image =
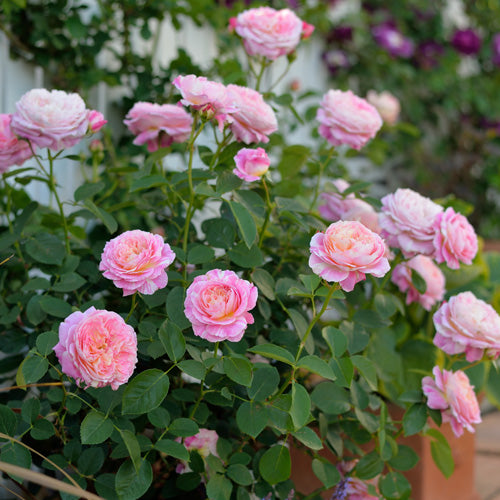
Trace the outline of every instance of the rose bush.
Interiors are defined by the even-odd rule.
[[[315,108],[303,125],[310,137],[303,143],[288,143],[300,117],[293,95],[275,95],[270,58],[249,51],[249,81],[235,84],[230,72],[215,80],[178,71],[166,87],[160,104],[141,97],[121,116],[130,133],[118,140],[118,130],[103,127],[106,118],[64,91],[32,91],[20,98],[17,113],[2,122],[2,223],[0,237],[0,333],[2,356],[0,363],[0,462],[36,469],[57,480],[61,497],[98,495],[105,499],[209,498],[214,500],[317,497],[334,487],[337,497],[407,499],[412,491],[403,473],[419,461],[415,452],[396,439],[422,432],[431,440],[438,466],[448,476],[454,467],[450,448],[429,422],[450,422],[456,433],[472,429],[481,420],[474,392],[486,386],[494,397],[495,370],[490,368],[499,351],[495,311],[477,297],[474,308],[460,306],[466,287],[486,299],[493,296],[495,256],[476,255],[477,239],[471,225],[442,200],[435,202],[407,188],[376,200],[365,184],[344,179],[340,155],[362,154],[383,123],[376,109],[356,94],[333,89],[323,96],[314,93]],[[64,149],[81,141],[81,153],[68,158],[79,162],[85,179],[68,201],[61,199],[57,180]],[[290,446],[305,448],[312,459],[312,472],[323,485],[315,492],[295,491],[290,462]],[[52,194],[48,204],[31,199],[24,186],[43,182]],[[32,495],[44,495],[33,479],[21,486]],[[389,410],[393,403],[406,409],[400,421]],[[333,464],[319,452],[326,447],[338,460]],[[30,157],[12,155],[28,143]],[[22,469],[12,476],[20,483]],[[252,142],[266,147],[245,148]]]

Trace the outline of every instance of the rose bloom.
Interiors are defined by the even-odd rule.
[[[12,117],[12,114],[0,114],[0,173],[6,172],[8,168],[13,165],[21,165],[28,159],[33,156],[29,143],[16,137],[10,126]]]
[[[456,30],[451,40],[451,43],[456,50],[462,54],[467,55],[474,55],[478,53],[481,47],[481,39],[479,35],[474,30],[470,29]]]
[[[103,273],[104,277],[111,279],[116,287],[123,289],[123,297],[137,292],[148,295],[166,286],[169,281],[165,269],[175,260],[175,255],[168,244],[164,242],[162,236],[139,230],[132,230],[123,233],[117,237],[107,242],[102,253],[99,268]]]
[[[165,104],[161,105],[147,102],[136,102],[125,118],[124,123],[128,128],[136,137],[133,142],[136,145],[142,145],[147,143],[147,148],[149,152],[153,152],[159,149],[159,147],[169,147],[173,142],[180,143],[186,141],[189,137],[191,131],[192,121],[192,116],[182,108],[171,104]]]
[[[237,17],[230,20],[230,28],[235,31],[242,38],[246,52],[252,56],[265,56],[272,61],[283,55],[286,55],[294,51],[299,43],[303,34],[304,39],[312,34],[314,27],[302,22],[293,11],[286,9],[278,10],[268,7],[259,7],[241,12]]]
[[[397,122],[401,109],[399,100],[393,95],[390,92],[386,91],[380,93],[370,90],[367,94],[366,100],[375,107],[379,113],[384,122],[389,125],[393,125]]]
[[[500,66],[500,33],[498,33],[493,36],[491,44],[492,60],[493,64],[497,66]]]
[[[233,171],[233,173],[243,180],[250,182],[258,180],[267,172],[270,164],[269,158],[265,150],[262,148],[253,149],[243,148],[236,155],[234,159],[236,167]]]
[[[76,380],[78,384],[83,383],[88,387],[101,387],[110,385],[113,390],[117,390],[119,386],[127,382],[134,370],[137,360],[137,343],[136,334],[133,328],[125,323],[122,317],[115,312],[100,310],[91,307],[84,312],[76,311],[69,315],[59,326],[59,341],[54,348],[64,373]]]
[[[431,200],[410,189],[400,189],[382,198],[382,206],[379,221],[382,231],[382,235],[387,241],[390,246],[400,248],[405,257],[411,257],[417,254],[421,254],[430,256],[434,254],[434,237],[435,233],[434,224],[437,215],[443,211],[442,207]]]
[[[428,312],[438,302],[443,301],[445,290],[445,276],[431,258],[421,255],[417,255],[405,263],[400,264],[395,267],[391,276],[391,280],[397,285],[401,292],[406,292],[406,305],[415,302],[419,302]],[[423,294],[419,293],[413,284],[412,279],[412,270],[417,271],[420,276],[424,279],[426,286],[426,290]]]
[[[220,130],[223,130],[224,124],[232,121],[230,114],[237,110],[235,106],[231,105],[229,94],[225,86],[220,83],[208,80],[204,77],[197,77],[193,75],[179,76],[173,80],[173,85],[181,92],[182,98],[180,102],[184,105],[193,107],[193,109],[201,111],[210,119],[214,118],[218,123]]]
[[[78,143],[86,134],[89,126],[89,113],[82,98],[77,93],[68,93],[59,90],[33,89],[22,96],[16,104],[17,109],[12,118],[11,127],[15,134],[30,141],[38,147],[45,147],[55,150],[71,147]]]
[[[357,220],[376,233],[380,233],[381,229],[378,223],[378,215],[374,208],[368,203],[355,197],[353,193],[343,196],[342,193],[351,185],[343,179],[337,179],[332,182],[340,193],[330,192],[321,193],[320,198],[323,202],[318,208],[320,215],[325,219],[329,221],[335,222],[339,220]]]
[[[480,410],[477,398],[466,374],[462,371],[453,372],[441,369],[436,365],[433,370],[434,379],[429,376],[422,378],[422,385],[423,391],[428,400],[427,404],[430,409],[441,410],[443,422],[449,422],[456,437],[462,436],[464,428],[473,433],[475,432],[473,424],[481,423]]]
[[[433,317],[436,333],[434,340],[434,344],[448,354],[452,355],[465,352],[467,361],[472,362],[482,359],[484,353],[491,358],[498,358],[500,351],[500,317],[493,307],[475,296],[472,292],[466,291],[450,298],[448,302],[443,303]]]
[[[204,458],[208,457],[210,454],[218,457],[217,449],[216,448],[219,437],[216,431],[204,428],[200,428],[199,432],[193,436],[184,438],[184,446],[189,451],[195,450]],[[176,473],[182,473],[191,471],[187,463],[182,460],[176,467]],[[176,441],[181,443],[181,438],[177,438]]]
[[[372,34],[376,42],[394,57],[408,58],[412,56],[414,51],[414,44],[412,40],[402,35],[402,34],[395,26],[390,23],[383,23],[372,28]]]
[[[230,127],[237,141],[243,142],[247,144],[255,142],[270,142],[267,136],[276,131],[278,127],[276,116],[272,108],[264,100],[260,93],[252,89],[232,84],[226,86],[230,94],[230,101],[238,110],[232,114],[233,121]]]
[[[449,207],[443,212],[439,213],[436,217],[434,224],[435,232],[434,240],[435,252],[434,257],[438,263],[446,262],[449,268],[457,270],[460,266],[460,262],[470,265],[477,253],[478,249],[478,240],[474,229],[463,215],[455,212],[453,208]]]
[[[357,96],[350,91],[330,90],[323,96],[316,118],[320,123],[318,130],[320,135],[334,146],[347,145],[359,151],[369,140],[373,138],[381,127],[383,122],[377,110],[364,99]]]
[[[91,133],[95,133],[99,131],[107,122],[104,117],[102,113],[96,110],[91,110],[89,113],[88,117],[89,125],[89,129]]]
[[[356,283],[365,279],[365,274],[369,273],[377,277],[382,277],[390,270],[390,264],[385,256],[386,248],[383,239],[377,234],[373,232],[358,221],[340,221],[330,225],[324,233],[320,232],[313,236],[310,243],[311,255],[309,259],[309,265],[315,274],[330,282],[339,282],[343,290],[352,291]]]
[[[253,324],[254,318],[248,311],[254,308],[256,304],[258,292],[256,287],[248,281],[239,278],[233,271],[214,269],[203,275],[197,276],[187,290],[184,305],[184,311],[193,328],[194,334],[211,342],[226,340],[237,342],[241,339],[248,324]]]

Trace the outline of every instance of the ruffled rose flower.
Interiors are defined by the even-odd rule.
[[[254,318],[248,311],[254,308],[256,304],[258,292],[256,287],[248,281],[239,278],[234,271],[214,269],[201,276],[197,276],[187,290],[184,306],[185,315],[192,324],[194,334],[211,342],[226,340],[237,342],[241,339],[248,324],[253,324]]]
[[[218,457],[217,448],[217,444],[219,437],[216,431],[204,428],[200,428],[199,432],[193,436],[184,438],[184,447],[189,451],[196,450],[203,459],[211,455]],[[191,470],[186,462],[182,461],[176,467],[176,473],[183,473],[188,472]],[[181,438],[177,438],[176,441],[181,442]]]
[[[15,134],[22,138],[29,140],[35,145],[41,148],[47,147],[53,150],[58,150],[71,147],[78,143],[86,134],[89,127],[89,112],[82,98],[77,93],[68,93],[59,90],[33,89],[22,96],[16,104],[17,109],[12,118],[11,127]]]
[[[436,365],[433,370],[434,379],[429,376],[422,378],[422,385],[423,391],[428,399],[427,405],[430,409],[441,410],[443,422],[449,422],[455,435],[458,437],[463,434],[464,428],[473,433],[475,432],[473,425],[481,422],[480,410],[477,398],[466,374],[462,371],[453,372],[441,369]]]
[[[147,148],[149,152],[154,152],[160,147],[169,147],[173,142],[180,143],[186,141],[189,137],[191,131],[192,121],[192,116],[182,108],[171,104],[165,104],[161,105],[147,102],[137,102],[128,113],[124,121],[130,132],[136,136],[133,142],[136,145],[142,145],[147,143]]]
[[[88,115],[89,129],[91,133],[95,133],[99,131],[107,122],[104,117],[102,113],[96,110],[91,110]]]
[[[500,317],[493,307],[475,296],[472,292],[466,291],[450,298],[448,302],[443,303],[433,317],[436,333],[434,340],[434,344],[445,352],[451,355],[465,353],[467,361],[472,362],[482,359],[484,352],[488,356],[495,359],[500,355]]]
[[[237,141],[243,142],[247,144],[255,142],[270,142],[267,136],[276,131],[278,127],[276,116],[273,110],[264,100],[260,93],[252,89],[232,84],[226,86],[230,94],[230,101],[238,110],[232,114],[233,121],[230,127]]]
[[[431,200],[410,189],[397,189],[397,191],[382,198],[382,206],[379,221],[382,231],[382,235],[387,241],[390,246],[400,248],[405,257],[411,257],[417,254],[432,256],[434,252],[434,237],[435,233],[434,224],[437,215],[443,211],[442,207]]]
[[[399,100],[393,95],[387,91],[377,93],[371,89],[367,94],[366,100],[375,107],[379,113],[384,122],[389,125],[393,125],[397,122],[401,108]]]
[[[215,119],[219,125],[219,129],[222,130],[225,124],[232,121],[230,113],[237,111],[236,107],[231,104],[230,97],[226,87],[222,84],[217,82],[211,81],[204,77],[197,77],[193,75],[179,76],[173,80],[173,85],[181,92],[182,98],[180,102],[184,105],[193,107],[193,109],[198,110],[210,119]]]
[[[117,237],[107,242],[102,253],[99,268],[103,273],[104,277],[111,279],[116,287],[123,289],[123,295],[126,296],[138,292],[149,295],[166,286],[169,281],[165,269],[175,260],[175,254],[161,236],[140,230],[132,230],[123,233]]]
[[[133,328],[125,323],[122,317],[115,312],[100,310],[91,307],[84,312],[77,311],[69,315],[59,326],[59,341],[54,348],[64,373],[76,380],[78,384],[82,383],[89,387],[101,387],[110,385],[114,391],[121,385],[127,382],[134,370],[137,360],[137,343],[136,334]]]
[[[460,266],[460,262],[470,265],[477,253],[478,249],[478,241],[474,229],[463,215],[455,212],[453,208],[449,207],[443,212],[439,213],[436,217],[434,224],[435,233],[434,240],[435,252],[434,257],[438,263],[446,262],[449,268],[457,270]]]
[[[28,142],[17,138],[10,127],[12,116],[11,114],[0,114],[0,173],[6,172],[8,168],[13,165],[20,165],[32,156],[32,152]]]
[[[246,52],[252,56],[265,56],[272,61],[283,55],[286,55],[294,51],[302,38],[308,38],[314,30],[314,26],[301,21],[294,12],[288,9],[276,10],[269,7],[260,7],[241,12],[237,17],[230,20],[230,29],[235,31],[242,38]]]
[[[365,279],[365,274],[371,274],[377,277],[382,277],[390,270],[390,264],[385,256],[386,248],[383,239],[377,234],[373,232],[357,221],[340,221],[330,225],[324,233],[320,232],[314,235],[310,244],[311,255],[309,259],[309,265],[314,273],[330,282],[339,282],[343,290],[352,291],[356,283]]]
[[[233,173],[243,180],[250,182],[258,180],[266,173],[270,165],[270,161],[266,151],[262,148],[253,149],[243,148],[237,154],[234,159],[236,167],[233,171]]]
[[[378,223],[378,215],[374,208],[368,203],[356,197],[353,193],[343,196],[342,193],[351,185],[343,179],[337,179],[332,182],[339,192],[326,192],[319,195],[322,202],[318,208],[320,214],[324,219],[334,222],[341,220],[357,220],[374,232],[380,233],[381,229]]]
[[[445,276],[431,258],[421,255],[417,255],[405,263],[400,264],[395,267],[392,274],[391,279],[398,287],[402,293],[406,292],[406,305],[414,302],[418,302],[428,311],[438,302],[442,301],[445,293]],[[417,271],[420,276],[424,279],[426,286],[426,290],[423,294],[418,291],[413,284],[412,279],[412,270]]]
[[[330,90],[323,96],[316,117],[320,124],[318,130],[319,134],[334,146],[347,145],[359,151],[369,140],[373,138],[381,127],[383,122],[377,110],[364,99],[357,96],[350,91]]]

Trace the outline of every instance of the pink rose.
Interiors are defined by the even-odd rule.
[[[91,307],[84,312],[77,311],[69,315],[59,326],[59,342],[54,348],[64,373],[76,380],[78,384],[83,383],[88,387],[101,387],[110,385],[114,391],[121,385],[127,382],[134,370],[137,360],[137,342],[135,330],[125,322],[117,313]]]
[[[0,114],[0,173],[6,172],[8,168],[13,165],[21,165],[28,159],[33,156],[29,143],[16,137],[10,126],[12,117],[12,114]]]
[[[435,303],[442,301],[445,293],[445,276],[431,258],[421,255],[417,255],[405,263],[400,264],[395,267],[392,274],[391,279],[398,287],[402,293],[406,292],[406,305],[415,302],[419,302],[428,312],[433,307]],[[426,290],[422,295],[414,286],[412,280],[412,270],[417,271],[420,276],[424,279],[426,286]]]
[[[260,148],[254,149],[242,148],[234,158],[236,167],[233,171],[233,173],[243,180],[250,182],[258,180],[266,173],[269,167],[270,163],[269,157],[264,149],[259,147]]]
[[[474,229],[463,215],[455,212],[453,208],[449,207],[445,211],[438,214],[434,222],[435,235],[434,240],[435,252],[434,257],[438,263],[446,262],[449,268],[454,269],[458,269],[461,262],[470,265],[477,253],[478,249],[478,241]]]
[[[220,131],[224,128],[224,124],[230,123],[232,120],[230,113],[234,112],[238,109],[231,103],[227,88],[223,84],[208,80],[204,77],[197,77],[193,75],[186,76],[179,76],[173,80],[173,84],[181,93],[182,96],[181,103],[186,106],[190,106],[203,113],[210,119],[214,118],[218,123]]]
[[[136,136],[133,142],[136,145],[142,145],[147,143],[147,148],[149,152],[154,152],[160,147],[165,147],[170,146],[173,142],[180,143],[186,141],[190,135],[192,123],[192,116],[182,108],[171,104],[166,104],[160,105],[147,102],[137,102],[128,113],[124,121],[130,132]]]
[[[299,43],[302,35],[306,37],[310,35],[314,29],[311,25],[303,26],[303,22],[298,18],[294,12],[288,9],[276,10],[269,7],[260,7],[244,11],[230,21],[230,27],[242,38],[246,52],[252,56],[264,56],[273,61],[282,55],[286,55],[294,51]]]
[[[254,142],[262,142],[266,143],[270,140],[267,136],[276,131],[278,127],[276,117],[273,110],[264,100],[260,93],[252,89],[236,85],[231,84],[226,87],[230,93],[230,100],[238,110],[232,114],[233,121],[230,127],[237,141],[243,142],[247,144]]]
[[[166,286],[169,281],[165,269],[175,260],[175,254],[161,236],[140,230],[132,230],[123,233],[117,237],[107,242],[102,253],[99,268],[103,273],[104,277],[111,279],[116,287],[123,289],[123,296],[131,295],[137,291],[143,294],[149,295]]]
[[[356,283],[365,279],[365,274],[369,273],[377,277],[382,277],[390,270],[390,264],[385,256],[386,248],[382,238],[359,222],[355,221],[340,221],[330,225],[324,233],[320,232],[314,235],[310,244],[311,255],[309,259],[309,265],[315,274],[330,282],[339,282],[343,290],[352,291]]]
[[[353,94],[350,90],[346,91],[336,90],[329,90],[323,97],[317,112],[316,118],[320,123],[318,130],[319,134],[334,146],[339,146],[344,144],[358,150],[362,148],[369,140],[373,138],[381,127],[383,122],[379,114],[375,108],[365,100]]]
[[[385,91],[379,94],[372,90],[370,90],[367,94],[366,100],[376,108],[384,122],[392,126],[397,122],[401,109],[399,100],[389,92]]]
[[[382,208],[379,217],[379,221],[382,228],[382,235],[387,241],[390,246],[400,248],[405,257],[411,257],[417,254],[432,256],[434,252],[434,237],[435,233],[434,224],[437,215],[443,211],[442,207],[431,200],[410,189],[397,189],[397,191],[382,198]]]
[[[305,40],[306,39],[310,38],[315,29],[316,28],[312,25],[304,21],[302,23],[302,31],[301,38]]]
[[[104,117],[102,113],[96,110],[91,110],[89,113],[88,117],[89,127],[91,133],[95,133],[99,131],[107,122]]]
[[[184,446],[189,451],[195,450],[199,453],[201,457],[205,458],[211,455],[218,457],[217,448],[216,448],[219,437],[216,431],[204,428],[200,428],[199,432],[193,436],[184,438]],[[176,466],[176,472],[179,473],[189,472],[191,470],[186,462],[182,461]],[[177,438],[176,441],[181,442],[181,438]]]
[[[500,317],[493,307],[480,299],[476,298],[472,292],[466,291],[452,297],[437,310],[433,317],[436,333],[434,340],[434,344],[448,354],[452,355],[465,352],[467,361],[472,362],[480,360],[485,352],[487,356],[496,359],[500,354]]]
[[[342,193],[351,185],[343,179],[337,179],[332,182],[340,193],[331,192],[327,193],[323,193],[319,196],[323,202],[318,208],[320,215],[326,220],[335,222],[339,220],[357,220],[376,233],[380,233],[381,229],[378,223],[378,215],[374,208],[368,203],[355,197],[353,193],[343,196]]]
[[[443,422],[450,422],[454,434],[458,437],[462,435],[464,428],[473,433],[476,429],[471,425],[481,423],[480,410],[477,398],[466,374],[462,371],[453,372],[441,369],[436,365],[433,370],[434,379],[429,376],[422,378],[422,384],[423,392],[428,399],[427,406],[432,409],[441,410]]]
[[[11,127],[15,134],[30,141],[35,145],[41,148],[45,147],[55,150],[71,147],[78,143],[86,134],[89,126],[88,117],[89,113],[82,98],[77,93],[68,93],[59,90],[33,89],[22,96],[16,104],[17,111],[12,116]]]
[[[256,287],[248,281],[239,278],[234,271],[214,269],[203,275],[195,277],[193,282],[186,291],[185,307],[184,311],[186,316],[192,324],[194,334],[211,342],[226,340],[237,342],[241,339],[248,324],[253,324],[254,318],[248,311],[254,308],[256,304],[258,292]]]

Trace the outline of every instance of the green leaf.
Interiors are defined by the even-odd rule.
[[[96,206],[93,202],[88,199],[84,199],[83,203],[88,210],[96,217],[101,220],[110,233],[112,234],[118,229],[118,224],[114,217],[110,214],[101,208]]]
[[[146,413],[159,406],[166,396],[169,388],[169,378],[164,372],[158,369],[149,369],[134,377],[128,384],[123,394],[122,405],[122,414],[141,414]]]
[[[219,218],[217,219],[210,219],[203,222],[202,229],[205,233],[208,244],[217,248],[229,249],[233,246],[236,236],[236,232],[233,223],[226,219]]]
[[[44,332],[38,335],[36,341],[36,345],[39,353],[45,356],[49,355],[53,351],[53,347],[58,343],[59,339],[58,334],[52,331],[47,331],[49,332]]]
[[[166,439],[162,439],[155,444],[155,448],[160,451],[168,455],[180,460],[189,461],[189,453],[182,443],[177,442],[173,440]]]
[[[176,324],[166,319],[161,326],[158,333],[161,342],[170,359],[175,362],[179,361],[185,353],[186,345],[185,339],[181,329]]]
[[[77,467],[80,473],[89,476],[96,474],[101,468],[104,462],[105,456],[103,449],[98,447],[91,447],[93,448],[88,448],[82,451],[77,461]]]
[[[91,445],[99,444],[105,441],[112,433],[114,428],[112,423],[103,413],[92,410],[86,415],[81,424],[80,431],[81,440],[82,444]]]
[[[181,285],[172,289],[169,293],[167,297],[166,306],[167,313],[170,320],[182,329],[189,327],[191,324],[184,314],[184,310],[185,290]]]
[[[350,410],[351,406],[349,394],[346,390],[332,382],[323,382],[316,386],[311,395],[311,399],[316,406],[325,413],[335,415],[344,413]]]
[[[216,191],[219,196],[229,191],[237,190],[241,186],[243,181],[238,177],[230,171],[222,171],[220,175],[218,176],[216,184]]]
[[[328,326],[322,329],[322,335],[329,347],[333,356],[339,358],[346,352],[347,348],[347,339],[343,332],[340,330],[331,326]]]
[[[396,455],[392,457],[389,461],[390,466],[398,470],[405,471],[412,469],[419,462],[419,457],[411,447],[405,445],[399,444],[398,447],[398,451]]]
[[[254,403],[245,402],[237,409],[236,419],[239,429],[243,432],[250,435],[255,439],[262,431],[267,426],[268,414],[267,408],[258,406]]]
[[[44,376],[47,371],[49,367],[48,361],[46,358],[35,355],[29,355],[23,362],[21,366],[23,377],[26,384],[34,383],[40,380]]]
[[[246,246],[250,249],[256,239],[257,235],[257,230],[254,219],[245,207],[239,203],[234,201],[227,201],[229,205]]]
[[[64,245],[56,236],[48,233],[37,233],[33,239],[29,239],[25,245],[26,251],[35,261],[51,265],[61,265],[66,253]]]
[[[145,494],[152,482],[153,477],[151,465],[146,459],[141,461],[139,470],[137,473],[131,460],[126,460],[120,467],[116,474],[115,483],[116,492],[121,500],[135,500],[142,497]]]
[[[408,481],[401,473],[392,471],[380,479],[379,484],[380,491],[387,500],[403,500],[408,499],[411,493],[411,487]]]
[[[52,287],[53,290],[57,292],[71,292],[76,290],[85,284],[86,280],[78,274],[74,272],[70,272],[61,275],[59,281],[55,283]]]
[[[40,409],[40,403],[39,399],[35,398],[31,398],[24,401],[22,405],[21,414],[22,418],[26,423],[30,424],[36,421],[39,415]]]
[[[46,314],[40,306],[40,300],[44,297],[39,295],[34,295],[28,302],[26,308],[26,314],[29,321],[31,323],[36,326],[46,319]]]
[[[296,429],[303,427],[308,421],[310,416],[311,402],[308,391],[300,384],[294,381],[292,385],[291,398],[291,405],[289,413]]]
[[[252,378],[252,363],[247,359],[243,357],[229,357],[225,356],[223,360],[223,365],[224,373],[232,380],[238,383],[247,387],[251,386]]]
[[[355,468],[356,474],[360,479],[371,479],[375,477],[380,474],[383,470],[384,464],[379,455],[374,451],[365,455],[360,459]]]
[[[17,424],[17,419],[15,413],[8,407],[4,405],[0,404],[0,432],[8,435],[9,436],[13,437],[16,430]]]
[[[337,468],[332,464],[324,460],[316,459],[312,460],[312,468],[314,473],[318,479],[322,482],[326,489],[332,488],[335,485],[341,480],[340,474]]]
[[[228,255],[232,262],[243,268],[251,268],[262,265],[264,261],[262,252],[256,244],[248,248],[245,243],[241,242],[240,243],[230,250],[229,249]]]
[[[247,486],[251,485],[253,482],[253,478],[250,472],[247,467],[242,464],[233,464],[228,467],[227,472],[228,477],[233,480],[237,484]]]
[[[431,442],[431,454],[435,463],[446,478],[450,478],[453,473],[455,466],[450,446],[443,434],[436,429],[429,429],[425,434],[434,438]]]
[[[213,261],[215,255],[213,249],[205,245],[198,244],[190,248],[188,252],[187,262],[195,265]]]
[[[284,362],[290,365],[294,365],[295,360],[291,353],[285,349],[279,346],[272,344],[261,344],[249,349],[247,351],[269,358]]]
[[[173,420],[168,429],[170,433],[171,433],[178,437],[187,437],[195,435],[199,432],[199,428],[195,421],[188,418],[178,418]]]
[[[280,445],[276,445],[267,450],[262,456],[259,462],[259,470],[262,477],[271,485],[279,483],[288,479],[291,473],[291,460],[289,451],[287,447]]]
[[[184,360],[179,363],[178,366],[182,371],[194,378],[201,380],[205,377],[206,372],[205,367],[201,362],[194,360]]]
[[[316,451],[322,449],[323,445],[320,439],[314,430],[308,427],[304,427],[292,433],[293,436],[309,448]]]
[[[41,297],[39,301],[40,308],[46,313],[59,318],[65,318],[70,315],[73,311],[71,305],[67,301],[46,295]]]
[[[403,427],[405,436],[408,436],[416,434],[421,431],[424,427],[427,421],[427,405],[420,403],[416,403],[411,406],[405,413],[403,417]]]
[[[253,401],[262,401],[273,394],[276,390],[279,384],[280,377],[276,368],[268,365],[267,366],[263,366],[254,371],[252,383],[250,387],[247,390],[248,397]]]
[[[160,175],[148,175],[134,180],[131,184],[129,191],[130,193],[152,188],[152,187],[156,187],[164,185],[168,185],[168,181],[164,177]]]
[[[412,283],[415,288],[419,294],[425,294],[425,293],[427,289],[427,284],[425,280],[415,269],[411,269],[411,277]]]
[[[332,369],[328,363],[322,359],[317,356],[312,355],[308,355],[300,359],[297,365],[298,368],[302,368],[306,369],[323,377],[330,380],[336,380],[336,377]]]
[[[135,433],[131,431],[126,429],[124,430],[120,429],[119,431],[135,469],[138,474],[141,466],[141,451],[139,443]]]
[[[272,301],[275,300],[275,292],[274,294],[275,283],[274,279],[270,273],[265,270],[261,268],[256,268],[251,274],[252,281],[254,282],[265,297]]]
[[[89,198],[91,198],[100,192],[105,188],[106,184],[103,181],[95,183],[86,183],[80,186],[75,190],[74,194],[74,198],[76,202]]]
[[[38,277],[30,280],[21,287],[21,290],[24,291],[47,290],[50,286],[50,281],[44,278]]]
[[[222,475],[216,474],[210,478],[207,484],[206,490],[207,496],[210,500],[230,500],[233,487],[231,481]]]
[[[347,339],[348,341],[348,350],[350,354],[355,354],[364,350],[370,340],[370,336],[362,326],[363,325],[353,322],[343,321],[340,326],[340,329]]]
[[[0,449],[0,460],[7,463],[28,469],[30,469],[32,463],[32,459],[30,451],[23,446],[17,443],[13,442],[9,442],[2,445]],[[13,475],[13,477],[22,483],[24,479]]]
[[[373,362],[367,358],[359,355],[355,355],[350,358],[354,366],[358,369],[361,374],[365,379],[370,387],[373,391],[377,391],[378,387],[376,368]]]

